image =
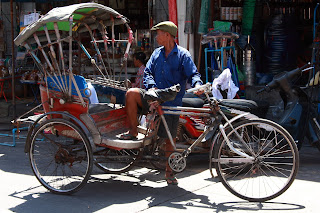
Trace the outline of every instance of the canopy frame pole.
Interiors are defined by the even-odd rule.
[[[107,79],[101,70],[95,62],[94,58],[92,58],[92,57],[81,42],[79,41],[78,40],[78,44],[80,47],[84,52],[90,60],[91,62],[91,64],[95,65],[96,68],[101,74],[105,79]]]
[[[71,77],[72,78],[73,78],[72,55],[72,40],[73,42],[72,36],[73,20],[73,16],[70,16],[69,19],[69,97],[71,97],[72,91]],[[75,87],[80,98],[82,104],[84,103],[82,99],[81,99],[82,97],[79,91],[79,94],[78,91],[79,89],[77,84],[75,84]]]
[[[65,88],[63,88],[63,87],[60,83],[58,78],[56,76],[55,71],[49,59],[42,46],[36,33],[34,33],[33,36],[35,40],[38,45],[38,48],[41,52],[44,58],[50,69],[54,74],[56,78],[58,83],[60,84],[56,85],[58,86],[59,90],[66,92]],[[45,74],[47,72],[44,67],[43,69]]]
[[[76,81],[73,74],[72,65],[72,43],[73,39],[72,38],[73,20],[73,16],[70,16],[69,19],[69,96],[71,99],[72,95],[72,83],[74,84],[77,94],[83,107],[86,107],[86,104],[81,94],[80,90]],[[61,42],[58,43],[61,44]]]
[[[48,71],[47,73],[46,70],[43,67],[39,58],[35,55],[33,51],[32,52],[30,46],[26,43],[23,44],[23,45],[28,51],[28,52],[32,57],[36,63],[38,67],[45,75],[46,72],[53,81],[56,84],[54,85],[58,85],[58,84],[55,80]],[[47,80],[46,78],[46,83],[48,86]]]
[[[120,77],[124,67],[125,71],[125,77],[126,81],[128,79],[127,70],[127,62],[129,54],[130,47],[134,38],[133,37],[133,32],[129,26],[128,24],[125,24],[128,30],[128,36],[129,34],[127,46],[125,52],[123,60],[123,65],[122,65],[118,80],[119,81],[120,81]],[[129,85],[125,84],[125,87],[128,88],[128,86]]]
[[[59,64],[58,63],[55,52],[54,47],[53,49],[53,44],[49,35],[49,33],[46,25],[43,25],[44,29],[47,39],[48,43],[47,45],[50,49],[49,56],[50,56],[53,63],[53,64],[58,72],[59,75],[62,80],[62,75]],[[63,81],[61,81],[62,85],[62,88],[64,88],[64,91],[67,92],[66,87],[66,86]],[[58,82],[61,82],[58,79],[58,78],[55,72],[53,72],[55,77],[56,77]]]
[[[66,73],[64,59],[63,53],[63,49],[62,47],[60,34],[57,22],[54,22],[54,28],[57,39],[58,47],[59,45],[59,51],[61,63],[63,74],[64,79],[67,84]]]
[[[115,25],[114,18],[111,14],[110,16],[112,23],[112,28],[111,26],[112,30],[112,47],[113,63],[113,79],[115,83],[115,36],[114,27]]]
[[[108,70],[106,70],[106,72],[110,71],[111,73],[111,67],[109,59],[108,50],[108,38],[107,33],[106,26],[104,25],[102,20],[100,20],[99,23],[101,25],[102,29],[101,31],[103,38],[104,47],[106,52],[107,58]],[[96,42],[98,42],[97,40]],[[110,80],[110,77],[109,78]]]
[[[84,24],[88,30],[91,37],[91,39],[93,43],[95,48],[98,55],[98,57],[102,64],[104,68],[106,75],[107,73],[107,78],[109,79],[110,77],[107,71],[107,69],[104,62],[100,51],[97,45],[96,40],[94,37],[94,36],[91,29],[88,25],[89,24],[84,23]],[[103,75],[104,77],[105,79],[105,75]],[[100,70],[99,70],[100,72],[102,71]]]

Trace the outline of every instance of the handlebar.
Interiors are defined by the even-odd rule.
[[[298,74],[299,76],[302,72],[314,68],[312,67],[307,68],[309,65],[310,67],[310,62],[299,68],[297,68],[288,72],[283,72],[275,76],[271,82],[270,82],[265,86],[261,89],[256,92],[258,94],[264,91],[268,92],[272,90],[273,89],[277,88],[284,80],[290,80],[297,76]]]
[[[212,84],[208,82],[208,83],[205,84],[195,88],[192,88],[185,91],[188,93],[192,92],[202,89],[205,90],[203,91],[210,90],[211,85]]]
[[[255,92],[257,93],[255,94],[259,94],[263,92],[263,91],[267,91],[268,85],[267,85],[261,89]]]
[[[302,71],[309,66],[310,66],[311,63],[310,62],[308,63],[303,66],[299,68],[297,68],[289,72],[288,71],[288,75],[289,79],[290,79],[296,76],[297,75],[301,74]]]

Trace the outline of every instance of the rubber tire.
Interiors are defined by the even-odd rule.
[[[29,160],[34,174],[40,183],[46,188],[53,193],[67,195],[72,194],[78,191],[83,188],[89,179],[91,174],[93,164],[92,149],[90,143],[88,139],[84,133],[78,126],[73,123],[69,121],[64,119],[57,118],[55,119],[50,119],[45,121],[38,126],[33,133],[31,137],[29,156]],[[35,157],[33,154],[35,146],[40,147],[39,145],[44,144],[43,140],[36,137],[42,130],[47,129],[51,125],[55,125],[53,124],[65,125],[71,128],[79,135],[80,139],[74,140],[72,138],[73,144],[77,141],[82,141],[84,146],[86,155],[84,159],[88,161],[85,169],[85,173],[81,182],[74,187],[70,189],[57,189],[51,186],[50,187],[51,179],[50,183],[46,182],[41,176],[42,176],[39,171],[40,166],[39,168],[34,161]],[[55,154],[52,162],[54,162],[58,165],[56,162],[56,156]],[[74,162],[67,166],[69,167],[74,166]],[[39,157],[39,152],[37,154]],[[83,160],[80,161],[83,162]]]
[[[234,129],[237,129],[245,125],[254,125],[252,124],[261,125],[268,125],[277,130],[278,133],[285,138],[287,142],[292,153],[292,169],[288,179],[281,189],[274,193],[273,194],[261,197],[247,196],[249,195],[242,194],[229,185],[228,181],[225,178],[224,174],[222,170],[223,169],[220,163],[214,161],[214,165],[219,178],[222,183],[231,193],[240,198],[252,202],[263,202],[274,198],[280,195],[286,191],[290,186],[294,180],[298,171],[299,163],[299,159],[298,150],[294,141],[290,134],[281,126],[271,121],[263,119],[257,119],[253,120],[246,120],[238,123],[234,125]],[[215,145],[213,149],[215,159],[221,159],[221,151],[225,145],[225,142],[221,136]],[[249,171],[245,170],[241,172],[238,168],[238,171],[232,171],[228,174],[234,174],[235,172],[239,172],[236,174],[248,173]],[[234,130],[230,130],[226,132],[228,139],[234,132]],[[285,142],[281,142],[278,146],[284,147],[282,144]],[[245,152],[249,155],[251,153]],[[254,168],[252,165],[250,169]],[[268,162],[265,163],[267,166]],[[233,166],[235,164],[230,164]],[[260,169],[259,167],[255,169]],[[252,170],[253,174],[255,172]],[[253,189],[256,187],[252,187]]]

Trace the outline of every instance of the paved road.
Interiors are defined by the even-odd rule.
[[[184,212],[188,211],[195,212],[278,212],[319,212],[320,184],[320,152],[314,148],[307,146],[302,147],[300,154],[301,165],[297,178],[291,187],[281,196],[269,202],[263,203],[249,203],[238,198],[229,193],[217,179],[211,178],[208,168],[208,156],[202,155],[191,156],[188,161],[188,168],[183,173],[178,174],[179,186],[168,186],[163,179],[163,172],[140,166],[136,167],[131,171],[123,175],[114,175],[102,174],[99,170],[95,169],[89,182],[82,190],[71,196],[54,195],[41,186],[33,175],[26,155],[23,151],[24,142],[21,138],[15,147],[0,146],[0,212],[21,212],[26,213],[47,212],[78,212],[147,212]],[[4,137],[1,141],[12,141],[10,137]]]

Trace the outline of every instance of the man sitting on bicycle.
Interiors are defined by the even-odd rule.
[[[127,91],[126,96],[126,108],[129,121],[130,129],[128,133],[123,134],[120,138],[126,140],[135,139],[138,134],[137,128],[138,124],[137,117],[139,106],[145,113],[149,109],[147,101],[143,98],[143,94],[149,89],[160,89],[167,88],[176,84],[180,84],[181,89],[174,100],[163,103],[163,105],[170,106],[182,106],[182,98],[185,92],[186,84],[188,80],[192,87],[197,87],[202,85],[201,77],[195,65],[189,52],[184,48],[175,43],[175,37],[177,33],[177,26],[172,22],[168,21],[164,21],[152,27],[151,30],[156,30],[157,34],[156,40],[161,47],[155,49],[146,65],[144,73],[144,83],[146,90],[138,88],[132,88]],[[173,138],[176,138],[179,115],[164,115]],[[166,138],[165,156],[169,157],[174,150],[167,135],[167,134],[162,122],[157,133],[160,138]],[[168,184],[177,184],[178,182],[167,162],[166,169],[166,173],[165,177]],[[197,94],[200,94],[204,91],[198,91]]]

